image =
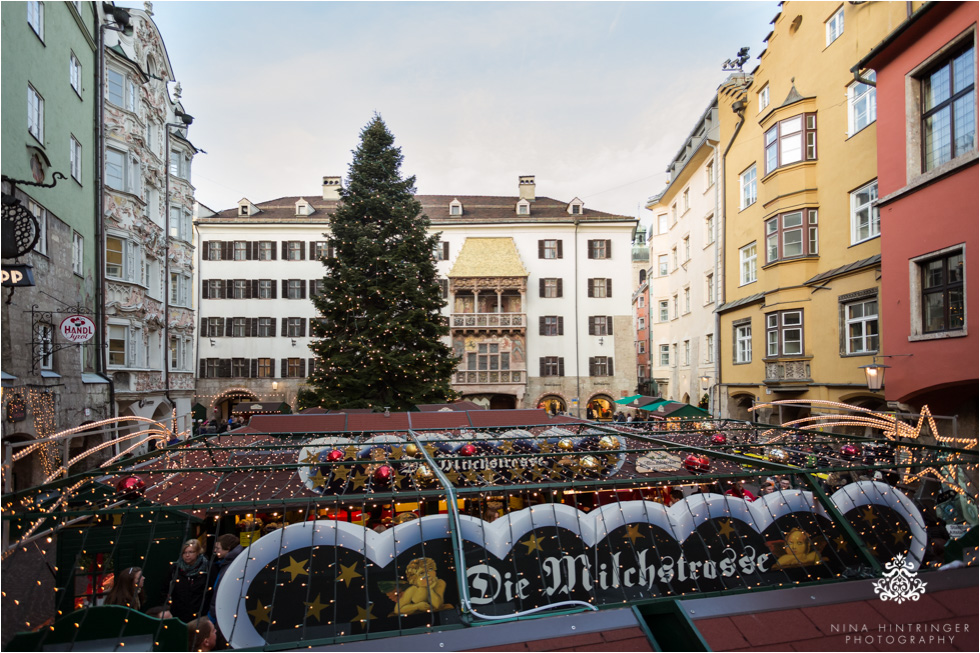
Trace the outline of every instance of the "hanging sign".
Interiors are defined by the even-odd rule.
[[[88,317],[81,315],[70,315],[61,322],[60,329],[63,338],[68,341],[74,343],[82,343],[91,339],[95,334],[96,327],[94,322]]]
[[[27,287],[36,285],[35,284],[31,265],[21,264],[13,264],[9,265],[5,264],[2,267],[2,274],[0,274],[0,279],[3,287]]]

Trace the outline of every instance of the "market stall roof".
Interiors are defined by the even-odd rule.
[[[626,408],[643,408],[648,405],[655,404],[659,402],[667,401],[659,397],[640,395],[636,395],[632,401],[624,402],[621,400],[616,402]]]
[[[649,411],[653,411],[664,412],[662,411],[658,411],[659,407],[664,406],[668,404],[677,403],[670,400],[660,398],[656,398],[656,400],[648,403],[643,404],[637,407],[641,410]]]
[[[289,405],[283,402],[240,402],[233,407],[232,414],[275,413],[289,413]]]
[[[615,403],[620,405],[629,403],[642,397],[644,395],[638,394],[634,395],[623,397],[615,401]]]

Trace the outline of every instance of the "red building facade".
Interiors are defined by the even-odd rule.
[[[959,435],[977,435],[978,363],[978,234],[977,65],[977,4],[973,2],[925,3],[851,70],[867,81],[876,72],[878,148],[878,188],[882,259],[881,303],[882,333],[881,362],[890,366],[885,375],[884,395],[902,409],[917,412],[926,404],[935,415],[957,415]]]

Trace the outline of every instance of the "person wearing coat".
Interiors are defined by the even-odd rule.
[[[199,540],[191,539],[184,543],[180,559],[173,563],[168,593],[169,609],[172,615],[187,623],[203,615],[209,604],[206,599],[209,582],[209,564]]]
[[[216,601],[220,584],[224,573],[233,560],[245,550],[240,543],[239,537],[233,534],[227,533],[217,538],[214,548],[214,553],[216,561],[214,566],[217,570],[213,584],[208,615],[213,624],[217,624]]]

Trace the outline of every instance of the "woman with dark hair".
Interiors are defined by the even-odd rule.
[[[170,612],[176,617],[185,622],[189,622],[206,612],[208,605],[205,597],[208,586],[209,565],[202,546],[197,539],[191,539],[184,543],[181,556],[172,566],[168,601]]]
[[[213,651],[217,642],[217,630],[213,623],[206,617],[200,617],[191,621],[187,624],[188,638],[188,651]]]
[[[220,582],[224,573],[233,560],[244,551],[244,547],[240,544],[239,536],[227,533],[218,537],[215,543],[214,550],[216,561],[214,567],[217,571],[211,590],[210,606],[208,615],[213,623],[217,624],[216,599]]]
[[[143,576],[141,567],[128,567],[115,576],[113,584],[105,599],[105,605],[121,605],[140,610],[145,598],[143,591]]]

